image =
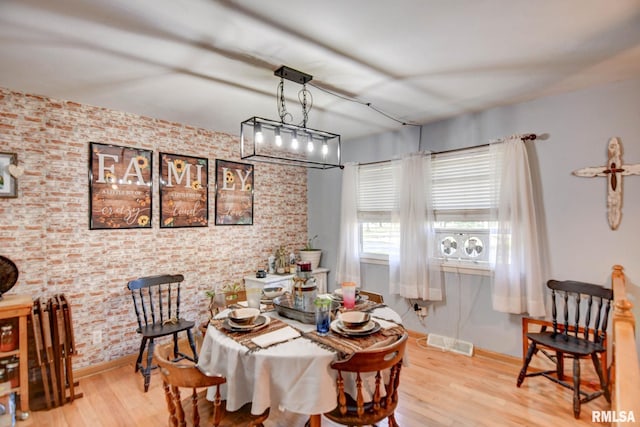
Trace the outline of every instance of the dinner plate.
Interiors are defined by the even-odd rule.
[[[250,331],[267,326],[270,321],[270,317],[262,315],[259,315],[253,323],[248,325],[240,325],[234,322],[228,318],[223,322],[223,327],[228,330],[235,332],[244,331]]]
[[[370,335],[380,330],[380,326],[379,323],[373,320],[369,321],[374,325],[371,329],[368,329],[368,324],[366,330],[361,329],[359,330],[353,330],[351,329],[345,330],[341,328],[339,319],[333,320],[330,325],[330,329],[337,334],[349,337],[361,337]]]
[[[349,333],[360,333],[360,332],[364,333],[369,332],[373,329],[374,329],[377,323],[372,320],[371,320],[366,324],[359,328],[350,328],[345,325],[342,321],[343,320],[338,319],[338,323],[337,326],[343,331]]]

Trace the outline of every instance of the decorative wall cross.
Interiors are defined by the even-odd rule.
[[[605,166],[595,167],[588,167],[573,171],[574,175],[582,177],[594,177],[598,176],[607,177],[608,182],[607,189],[607,205],[608,211],[607,215],[609,224],[612,230],[618,229],[621,219],[622,197],[622,176],[629,175],[640,175],[640,163],[629,165],[622,164],[622,149],[620,141],[615,136],[608,141],[608,161]]]

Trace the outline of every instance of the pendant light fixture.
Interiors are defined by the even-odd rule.
[[[307,128],[308,115],[312,105],[311,93],[306,89],[306,83],[312,80],[312,76],[285,66],[281,66],[273,73],[280,78],[277,94],[278,113],[280,117],[279,121],[254,116],[242,122],[240,142],[241,158],[286,165],[321,169],[342,168],[340,151],[341,147],[340,135],[326,131]],[[291,124],[292,115],[287,112],[284,94],[284,79],[303,85],[298,95],[301,102],[303,119],[301,125]]]

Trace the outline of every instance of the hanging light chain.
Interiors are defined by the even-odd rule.
[[[280,119],[282,123],[289,122],[293,119],[292,115],[287,111],[286,107],[286,103],[284,93],[284,80],[285,79],[281,78],[277,90],[277,102],[278,112]]]
[[[313,104],[313,99],[310,91],[308,91],[306,87],[306,82],[301,89],[298,94],[299,101],[301,102],[302,108],[303,119],[302,123],[302,127],[305,128],[307,127],[308,116]]]

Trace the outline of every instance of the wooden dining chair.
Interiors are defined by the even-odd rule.
[[[155,362],[159,368],[162,379],[166,402],[169,414],[169,427],[187,426],[188,421],[194,427],[198,427],[202,419],[204,425],[220,427],[243,426],[262,427],[264,421],[269,417],[269,408],[260,415],[251,415],[251,403],[244,405],[239,411],[227,412],[225,408],[225,402],[221,399],[220,386],[226,382],[226,378],[220,375],[212,376],[205,375],[193,362],[186,359],[175,361],[170,360],[173,350],[171,343],[159,346],[154,356]],[[215,387],[215,397],[213,402],[206,399],[206,390],[210,387]],[[191,393],[182,400],[180,388],[191,389]]]
[[[398,391],[402,361],[405,351],[408,335],[407,332],[395,341],[382,347],[360,351],[353,354],[349,358],[332,362],[331,367],[337,371],[337,405],[335,409],[324,414],[330,420],[343,425],[353,426],[372,425],[388,417],[388,427],[398,427],[394,414],[398,401]],[[363,389],[364,385],[363,376],[375,374],[375,382],[371,400],[365,401]],[[345,391],[345,373],[355,374],[356,394],[355,398]],[[389,382],[383,385],[382,372],[389,369]],[[382,396],[382,387],[384,387],[386,395]]]
[[[154,340],[160,337],[172,335],[174,347],[174,360],[186,358],[197,363],[198,358],[192,331],[195,322],[180,318],[180,286],[184,278],[182,274],[177,275],[160,275],[139,278],[128,283],[128,288],[131,292],[138,326],[136,331],[143,336],[135,366],[135,372],[141,371],[144,378],[144,391],[147,392],[149,387],[151,370],[155,367],[152,363],[155,344]],[[192,351],[192,357],[178,349],[178,336],[179,332],[185,332]],[[146,366],[143,365],[142,360],[145,349],[147,350]]]
[[[382,304],[384,303],[384,299],[382,294],[368,291],[360,290],[359,293],[361,295],[367,296],[369,301]]]
[[[543,330],[533,333],[527,333],[526,337],[530,342],[525,359],[517,380],[517,386],[520,387],[526,377],[543,376],[565,387],[573,390],[573,410],[575,419],[580,417],[580,405],[604,394],[607,401],[611,402],[608,380],[608,370],[603,369],[599,355],[605,352],[606,332],[613,291],[597,285],[573,281],[563,281],[549,280],[547,286],[551,289],[552,309],[552,331]],[[591,358],[600,383],[600,389],[591,393],[581,390],[580,373],[582,358]],[[539,351],[550,351],[556,353],[552,358],[556,365],[554,369],[526,373],[532,358]],[[564,357],[573,358],[573,382],[564,381]]]

